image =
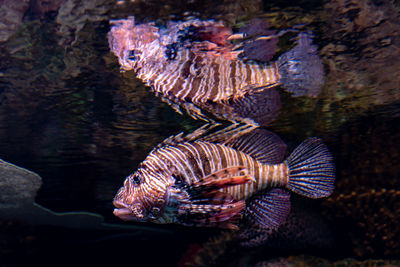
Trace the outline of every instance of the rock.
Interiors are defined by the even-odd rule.
[[[0,0],[0,42],[4,42],[8,40],[11,35],[17,30],[22,21],[23,17],[29,6],[30,0],[22,0],[18,1],[14,0]]]
[[[36,194],[40,187],[42,183],[40,176],[32,172],[4,161],[0,159],[0,210],[11,210],[19,209],[23,207],[28,205],[32,205],[34,201]],[[0,217],[1,215],[4,213],[0,213]]]
[[[53,13],[57,13],[60,6],[66,1],[64,0],[31,0],[30,15],[33,18],[44,18],[46,14]]]
[[[99,214],[88,212],[54,212],[36,203],[35,199],[37,192],[42,184],[42,180],[39,175],[30,171],[7,162],[0,160],[0,221],[20,221],[28,224],[37,225],[49,225],[77,229],[118,230],[124,229],[135,231],[135,235],[145,238],[153,233],[155,236],[172,234],[167,230],[143,226],[111,224],[104,222],[104,217]]]

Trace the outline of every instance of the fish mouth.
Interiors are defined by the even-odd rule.
[[[116,208],[114,209],[113,214],[118,217],[124,221],[138,221],[138,219],[135,215],[131,210],[128,205],[122,202],[118,201],[114,201],[113,203]]]
[[[135,215],[129,210],[131,209],[123,208],[116,208],[115,210],[114,208],[113,214],[118,217],[124,221],[136,221],[137,219]]]

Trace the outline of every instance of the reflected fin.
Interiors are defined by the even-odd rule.
[[[278,67],[281,77],[280,81],[284,89],[295,97],[303,96],[316,97],[321,91],[324,84],[325,78],[322,61],[317,52],[317,47],[312,44],[312,39],[310,35],[302,32],[298,37],[297,46],[281,55],[278,60]]]
[[[271,123],[279,114],[281,107],[280,95],[276,89],[277,85],[276,82],[268,85],[264,85],[260,84],[243,88],[236,95],[218,102],[210,102],[201,104],[203,108],[210,111],[217,117],[225,118],[229,120],[259,126],[265,126]]]

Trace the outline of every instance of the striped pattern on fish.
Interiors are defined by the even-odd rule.
[[[175,61],[164,64],[160,63],[156,65],[147,64],[142,67],[138,68],[137,75],[141,79],[148,85],[152,87],[154,91],[172,100],[178,99],[178,101],[190,102],[201,106],[202,103],[223,101],[232,98],[238,98],[244,95],[252,87],[265,87],[270,87],[278,84],[280,77],[275,63],[271,65],[263,64],[247,64],[242,61],[236,60],[234,61],[225,59],[221,57],[215,58],[206,58],[198,56],[189,50],[183,50]]]
[[[228,193],[236,200],[247,199],[255,193],[270,187],[284,187],[288,181],[288,168],[286,163],[276,164],[265,164],[258,161],[249,155],[237,150],[219,144],[215,144],[204,142],[195,142],[193,143],[185,143],[174,146],[166,146],[151,153],[148,157],[149,162],[152,166],[153,170],[162,168],[159,162],[164,162],[161,164],[166,164],[175,170],[172,174],[173,177],[179,177],[184,184],[190,185],[211,174],[226,168],[240,166],[244,166],[244,172],[254,178],[255,182],[243,184],[221,189],[221,191]]]
[[[131,18],[111,21],[112,26],[108,35],[110,50],[117,56],[121,67],[123,71],[134,70],[139,78],[143,80],[154,92],[180,112],[180,108],[186,110],[188,114],[197,119],[209,120],[202,110],[209,112],[219,118],[248,123],[266,125],[276,117],[280,108],[280,101],[278,93],[269,92],[279,85],[295,96],[307,95],[314,97],[318,95],[324,82],[323,66],[309,35],[304,33],[299,34],[297,44],[293,49],[284,53],[274,62],[267,64],[267,60],[243,60],[240,56],[256,54],[257,50],[266,50],[265,55],[270,59],[275,52],[276,46],[268,46],[267,38],[276,41],[279,35],[263,36],[251,36],[250,40],[244,40],[235,45],[231,41],[233,36],[246,36],[246,30],[251,34],[255,34],[251,29],[251,24],[240,34],[232,34],[231,30],[220,22],[211,21],[191,20],[183,22],[169,22],[165,27],[155,27],[154,23],[136,24],[132,16]],[[247,46],[251,46],[252,51],[246,51]],[[265,29],[261,32],[274,33]],[[256,48],[262,44],[267,46]],[[246,100],[252,98],[250,102]]]
[[[216,102],[243,95],[249,86],[258,87],[269,87],[279,83],[280,76],[276,64],[254,64],[222,56],[215,57],[197,53],[190,49],[181,48],[176,50],[176,55],[172,61],[165,57],[168,43],[177,41],[178,34],[176,30],[170,32],[167,39],[155,27],[145,24],[135,26],[133,21],[127,20],[112,21],[116,25],[123,24],[125,26],[113,27],[109,35],[110,45],[119,58],[122,70],[136,70],[137,76],[141,79],[156,92],[172,100],[190,101],[196,104],[205,103],[209,101]],[[141,36],[136,36],[147,30],[146,36],[143,41]],[[176,29],[180,29],[193,22],[187,22]],[[116,38],[126,41],[120,43],[114,40]],[[135,53],[134,60],[129,58]],[[203,22],[206,26],[212,22]]]
[[[265,130],[256,129],[238,136],[234,128],[220,133],[212,134],[196,140],[199,135],[191,135],[186,140],[180,135],[168,139],[152,151],[140,165],[137,171],[127,177],[114,199],[114,214],[124,220],[141,221],[149,221],[157,223],[177,223],[185,225],[223,227],[236,229],[240,219],[243,215],[259,226],[267,228],[277,228],[285,219],[290,209],[289,190],[311,198],[318,198],[330,195],[333,191],[334,173],[333,158],[323,143],[318,138],[309,138],[304,142],[283,162],[285,145],[277,136]]]

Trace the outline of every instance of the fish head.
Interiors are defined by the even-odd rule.
[[[108,36],[109,45],[112,52],[117,56],[122,69],[126,71],[138,68],[139,63],[147,57],[149,56],[147,50],[151,50],[153,41],[160,39],[159,29],[152,24],[154,23],[136,24],[134,18],[130,18],[125,20],[113,20],[110,22],[112,26]]]
[[[160,39],[159,29],[155,27],[150,23],[144,24],[137,25],[131,29],[127,42],[127,46],[124,52],[124,58],[127,63],[131,65],[135,65],[143,60],[154,57],[153,53],[159,51],[159,37]]]
[[[162,216],[168,202],[169,196],[169,184],[164,180],[143,169],[140,169],[127,177],[124,182],[124,186],[120,188],[113,200],[113,204],[115,207],[113,214],[125,221],[146,222],[158,221]]]

